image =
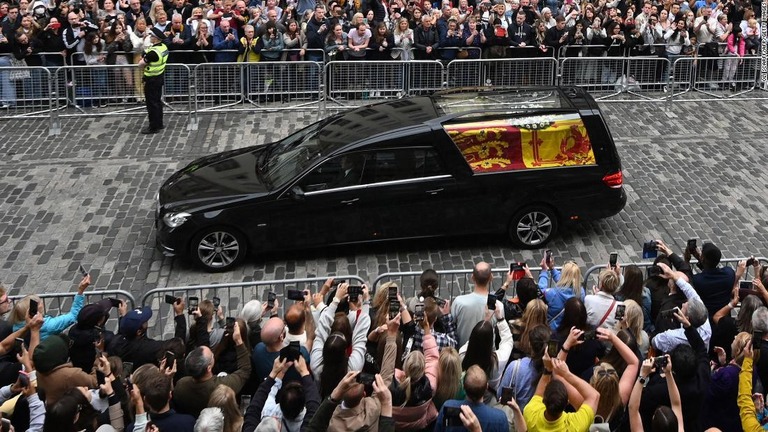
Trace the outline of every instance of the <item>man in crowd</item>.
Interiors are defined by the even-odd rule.
[[[490,406],[484,403],[484,399],[488,386],[488,380],[484,371],[477,365],[473,365],[468,368],[463,381],[464,389],[466,393],[467,400],[457,400],[455,399],[446,401],[441,409],[436,422],[435,431],[440,432],[451,429],[446,427],[446,418],[447,408],[458,408],[464,405],[468,402],[470,407],[480,424],[482,431],[487,432],[504,432],[509,430],[505,413],[499,409]]]
[[[127,312],[120,321],[119,330],[119,335],[114,338],[112,344],[107,348],[110,354],[119,356],[125,362],[131,362],[137,368],[147,363],[155,364],[159,354],[164,348],[164,341],[150,339],[147,334],[148,322],[152,315],[152,309],[147,306],[140,309],[135,309]],[[175,336],[186,341],[186,319],[184,315],[184,303],[183,299],[177,299],[173,306],[174,316]]]
[[[711,243],[704,243],[700,254],[697,253],[702,271],[692,276],[691,283],[706,307],[710,318],[719,310],[729,302],[735,278],[735,272],[733,268],[726,266],[721,268],[719,265],[721,258],[721,252],[718,247]],[[686,260],[691,257],[687,254],[685,256]]]
[[[242,338],[239,326],[236,322],[232,330],[232,337],[235,344],[237,355],[237,370],[233,373],[223,376],[214,377],[213,372],[215,360],[214,355],[210,348],[206,346],[198,346],[187,355],[185,362],[185,370],[188,375],[178,381],[173,397],[174,405],[179,412],[197,416],[207,405],[211,394],[219,384],[223,384],[233,389],[235,393],[239,393],[251,375],[251,362],[249,352]]]
[[[414,39],[415,57],[419,60],[431,60],[438,59],[439,57],[437,50],[439,46],[439,36],[437,31],[433,25],[431,17],[426,14],[422,16],[421,25],[414,30]]]
[[[237,51],[239,43],[238,35],[236,30],[230,27],[230,20],[222,20],[220,25],[215,29],[213,37],[213,49],[220,52],[216,53],[214,58],[216,62],[226,63],[227,62],[237,62]],[[231,51],[229,52],[222,52],[224,51]]]
[[[267,377],[273,366],[275,358],[279,357],[281,349],[285,346],[284,342],[285,336],[285,325],[282,319],[276,316],[268,320],[261,330],[261,342],[253,348],[252,359],[252,366],[255,379],[257,383],[261,383],[263,379]],[[300,380],[295,370],[289,370],[286,380]],[[302,346],[300,351],[306,362],[310,362],[309,352]]]
[[[484,319],[487,303],[490,285],[493,278],[490,264],[484,262],[477,263],[473,270],[471,279],[474,284],[474,292],[456,297],[451,307],[451,314],[457,319],[457,326],[458,346],[462,345],[468,341],[471,333],[476,324]],[[497,301],[496,305],[497,309],[502,307],[501,303]]]
[[[712,335],[712,330],[707,314],[707,310],[699,295],[687,281],[686,277],[682,272],[674,271],[666,264],[660,263],[658,265],[662,271],[662,278],[674,280],[677,288],[681,290],[687,299],[682,305],[680,312],[692,328],[699,333],[699,335],[707,349]],[[652,341],[652,345],[658,352],[669,353],[676,347],[681,344],[688,344],[688,339],[683,328],[675,328],[656,334]]]
[[[162,41],[167,37],[162,31],[156,28],[149,29],[151,46],[145,51],[143,56],[137,66],[143,71],[144,91],[149,122],[148,126],[141,130],[141,134],[152,134],[157,133],[164,128],[163,115],[162,89],[164,84],[164,74],[169,52],[167,46]]]

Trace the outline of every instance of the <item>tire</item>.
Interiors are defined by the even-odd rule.
[[[232,269],[241,263],[247,254],[247,243],[244,236],[237,230],[227,227],[212,227],[199,232],[193,239],[190,245],[190,256],[195,263],[204,269],[209,272],[223,272]]]
[[[525,249],[537,249],[549,242],[557,231],[558,225],[557,215],[551,208],[542,206],[535,206],[526,208],[517,213],[510,221],[509,230],[509,235],[512,241],[517,247]]]

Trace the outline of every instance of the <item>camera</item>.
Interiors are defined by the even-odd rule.
[[[648,273],[649,277],[659,277],[663,273],[661,267],[655,264],[650,267],[649,268]]]
[[[365,390],[365,394],[369,396],[373,394],[373,384],[375,381],[375,375],[361,372],[356,378],[356,382],[363,384]]]
[[[755,258],[754,257],[750,257],[746,262],[746,267],[748,267],[753,266],[755,262]]]
[[[654,239],[643,243],[642,258],[645,259],[655,258],[658,256],[657,243]]]

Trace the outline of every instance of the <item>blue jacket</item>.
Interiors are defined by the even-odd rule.
[[[547,272],[543,271],[539,275],[539,279],[538,284],[539,288],[543,293],[547,302],[547,316],[552,332],[556,331],[563,317],[562,311],[566,301],[574,296],[574,291],[572,287],[555,287],[549,288],[549,276]],[[562,273],[557,269],[552,269],[552,279],[555,283],[559,282]],[[585,295],[585,291],[581,289],[581,300],[584,301]]]
[[[236,29],[232,28],[229,31],[234,35],[234,39],[230,41],[226,40],[227,35],[222,32],[220,27],[217,27],[214,32],[213,39],[213,49],[218,51],[223,50],[235,50],[232,52],[228,52],[216,53],[213,60],[218,63],[227,62],[237,62],[239,43],[239,38]]]
[[[61,333],[76,322],[78,314],[84,305],[85,297],[81,294],[75,294],[72,306],[68,313],[59,315],[55,317],[45,316],[43,324],[40,330],[40,341],[44,340],[49,336]],[[13,325],[13,330],[17,331],[23,327],[24,323],[19,322]]]

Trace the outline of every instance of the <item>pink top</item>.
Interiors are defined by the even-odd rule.
[[[727,37],[727,52],[736,54],[742,58],[745,54],[745,41],[743,36],[739,38],[738,47],[734,46],[734,35],[732,34]]]

